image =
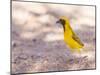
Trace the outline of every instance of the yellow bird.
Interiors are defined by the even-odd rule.
[[[79,38],[74,32],[70,25],[70,24],[69,20],[65,17],[64,16],[62,17],[56,22],[62,24],[64,32],[64,40],[66,44],[70,47],[72,52],[80,52],[84,45]]]

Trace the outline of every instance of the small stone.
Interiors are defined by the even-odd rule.
[[[25,60],[29,57],[28,56],[23,54],[21,55],[17,58]]]
[[[13,47],[16,47],[18,45],[15,43],[13,43]]]
[[[36,42],[36,39],[31,40],[34,42]]]

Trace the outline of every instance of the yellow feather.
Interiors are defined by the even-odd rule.
[[[84,45],[79,38],[74,32],[71,27],[70,24],[69,20],[65,17],[64,16],[59,19],[65,21],[63,24],[64,24],[64,40],[66,44],[70,47],[72,52],[76,51],[79,52],[80,52],[81,48],[83,48]]]

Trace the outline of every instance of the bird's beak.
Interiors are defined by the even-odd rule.
[[[59,20],[57,21],[56,22],[56,23],[60,23],[60,20]]]

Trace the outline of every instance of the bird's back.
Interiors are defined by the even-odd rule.
[[[84,45],[79,38],[74,32],[70,26],[70,24],[68,29],[68,25],[66,29],[65,28],[64,36],[64,40],[66,43],[66,45],[67,43],[70,48],[80,50]]]

